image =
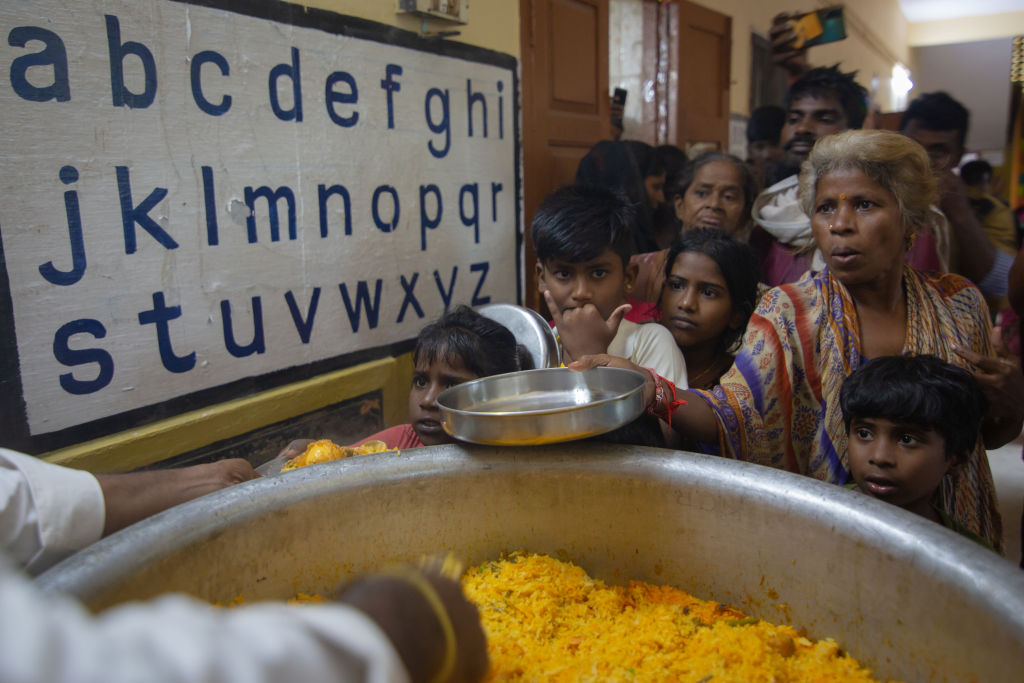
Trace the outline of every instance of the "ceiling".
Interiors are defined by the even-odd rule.
[[[1024,0],[898,0],[901,10],[909,23],[914,23],[1008,12],[1024,11]]]

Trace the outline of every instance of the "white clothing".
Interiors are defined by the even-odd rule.
[[[779,242],[798,250],[809,248],[815,244],[810,218],[805,214],[799,200],[799,176],[795,174],[784,179],[764,190],[757,198],[752,208],[752,216],[755,222]],[[815,249],[812,258],[811,269],[817,273],[825,267],[823,256],[819,250]]]
[[[116,606],[95,617],[69,597],[45,594],[11,564],[7,551],[37,562],[58,548],[63,552],[97,539],[102,532],[104,507],[98,483],[69,470],[0,448],[0,487],[3,509],[0,518],[3,546],[0,558],[0,681],[7,683],[134,683],[141,680],[150,683],[266,683],[289,681],[406,683],[409,676],[387,637],[371,619],[354,608],[335,603],[295,607],[268,603],[222,610],[180,594],[167,596],[148,602]]]
[[[35,457],[0,448],[0,546],[30,574],[35,575],[75,552],[100,539],[105,521],[105,505],[99,482],[92,474],[47,463]]]
[[[657,323],[648,323],[640,324],[623,319],[614,338],[608,347],[608,354],[628,359],[640,366],[652,369],[663,377],[673,382],[678,389],[688,389],[688,381],[684,357],[670,331],[665,327]]]

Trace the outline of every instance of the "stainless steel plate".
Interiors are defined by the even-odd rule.
[[[475,310],[481,314],[507,327],[521,344],[529,351],[533,361],[533,367],[538,369],[558,367],[561,361],[558,343],[551,327],[541,315],[531,309],[516,305],[503,303],[482,305]]]
[[[492,376],[454,386],[441,393],[437,399],[443,428],[455,438],[475,443],[495,445],[519,445],[552,443],[584,438],[609,432],[632,421],[641,415],[644,409],[642,390],[646,378],[638,371],[601,367],[584,372],[577,372],[562,368],[539,369]]]

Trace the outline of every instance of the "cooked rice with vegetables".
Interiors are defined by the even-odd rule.
[[[690,681],[694,683],[817,681],[873,681],[870,671],[843,653],[832,639],[813,641],[800,636],[792,626],[777,626],[748,616],[733,607],[699,599],[675,588],[634,581],[627,586],[610,586],[589,577],[580,567],[542,555],[519,553],[504,559],[472,567],[463,575],[462,584],[468,598],[479,607],[492,664],[487,680],[602,681]]]

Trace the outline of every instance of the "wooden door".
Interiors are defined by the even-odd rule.
[[[545,310],[538,298],[534,272],[536,260],[529,237],[528,227],[538,205],[549,192],[573,181],[578,162],[595,143],[608,137],[610,112],[608,81],[608,0],[520,0],[521,21],[524,221],[525,229],[525,305],[540,310]]]
[[[677,145],[689,152],[696,147],[712,147],[727,151],[730,113],[729,99],[731,58],[731,17],[684,0],[678,0],[679,22],[679,57]]]

